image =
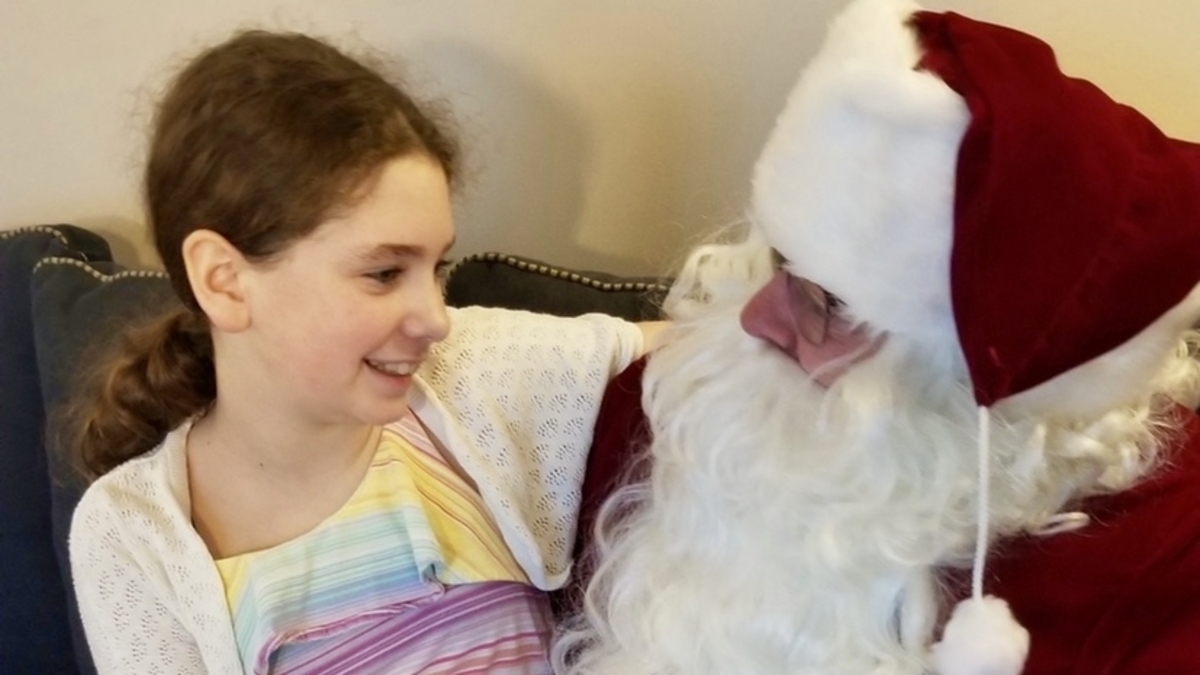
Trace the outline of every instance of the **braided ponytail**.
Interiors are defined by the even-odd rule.
[[[216,389],[212,341],[207,322],[203,314],[179,307],[126,334],[114,352],[98,364],[83,392],[81,408],[76,411],[77,426],[75,444],[85,471],[91,478],[102,475],[127,460],[150,451],[160,443],[169,431],[208,408],[215,399]]]

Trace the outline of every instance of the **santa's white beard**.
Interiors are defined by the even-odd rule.
[[[597,571],[588,589],[586,611],[564,634],[556,648],[560,668],[576,675],[759,674],[882,675],[923,673],[938,617],[945,606],[934,575],[939,567],[968,565],[976,534],[977,412],[954,355],[924,354],[897,338],[823,391],[781,353],[744,333],[738,322],[741,298],[677,327],[672,340],[651,357],[645,379],[647,412],[653,432],[651,480],[622,492],[602,514]],[[1154,459],[1154,426],[1144,408],[1085,423],[1044,424],[993,419],[990,444],[992,533],[1000,536],[1043,526],[1073,498],[1104,489],[1124,487],[1144,473]]]

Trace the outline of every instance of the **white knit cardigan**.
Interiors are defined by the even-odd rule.
[[[569,574],[582,479],[597,410],[607,381],[641,352],[642,335],[635,325],[600,314],[568,319],[504,310],[470,308],[452,310],[452,330],[419,371],[411,401],[412,409],[473,479],[514,555],[536,587],[548,590],[562,586]],[[91,485],[75,510],[70,537],[71,568],[85,631],[99,674],[167,673],[228,674],[243,673],[221,579],[211,556],[191,524],[185,449],[188,424],[172,432],[158,448],[111,471]]]

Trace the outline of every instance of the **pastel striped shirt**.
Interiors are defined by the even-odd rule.
[[[457,673],[548,674],[547,652],[552,624],[546,596],[532,586],[510,553],[477,492],[448,465],[411,414],[399,422],[377,430],[370,441],[376,445],[375,456],[363,480],[346,504],[310,532],[277,546],[217,561],[246,674],[306,675],[320,673],[372,673],[438,675]]]

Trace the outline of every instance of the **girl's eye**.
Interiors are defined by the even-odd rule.
[[[392,267],[369,272],[365,276],[383,285],[387,285],[395,281],[402,272],[401,269]]]
[[[365,273],[364,276],[381,285],[393,285],[406,270],[400,267],[389,267]],[[435,264],[434,274],[436,281],[440,284],[444,284],[450,271],[453,266],[452,262],[447,260],[440,260]]]

